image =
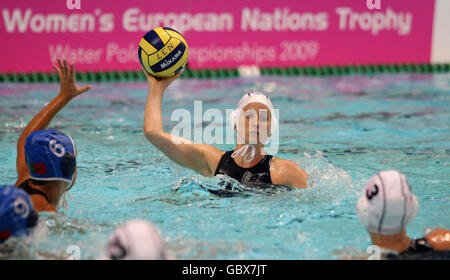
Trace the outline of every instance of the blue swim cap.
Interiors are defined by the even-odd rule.
[[[71,137],[55,130],[40,130],[32,133],[27,137],[25,145],[25,155],[27,164],[31,179],[46,181],[53,181],[53,180],[71,183],[76,169],[76,147]]]
[[[0,186],[0,243],[8,239],[11,235],[17,237],[30,234],[28,229],[33,227],[37,224],[38,216],[34,209],[30,199],[26,192],[14,186]]]

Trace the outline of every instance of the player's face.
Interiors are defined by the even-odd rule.
[[[245,143],[250,144],[263,144],[270,135],[271,123],[271,113],[268,107],[263,104],[254,102],[256,103],[250,103],[244,107],[240,115],[240,123],[245,126]]]

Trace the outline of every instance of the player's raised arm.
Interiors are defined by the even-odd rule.
[[[195,144],[190,141],[163,131],[162,118],[162,111],[161,111],[163,95],[166,89],[181,73],[171,77],[159,80],[145,73],[150,87],[148,94],[145,111],[144,122],[144,133],[147,139],[173,161],[183,166],[193,170],[204,176],[210,177],[214,176],[215,169],[223,152],[216,147],[205,144]]]
[[[53,66],[60,79],[60,90],[56,97],[51,100],[29,123],[25,128],[19,138],[17,145],[17,154],[16,167],[18,175],[18,179],[16,185],[20,183],[29,177],[28,169],[25,160],[24,146],[27,138],[34,131],[45,129],[50,123],[56,114],[68,103],[77,96],[89,90],[92,86],[78,87],[75,83],[73,63],[69,68],[65,59],[62,63],[58,58],[58,66],[54,65]]]

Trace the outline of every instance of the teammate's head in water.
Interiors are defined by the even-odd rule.
[[[365,188],[357,204],[357,212],[360,220],[369,233],[388,235],[399,234],[405,231],[406,225],[414,218],[417,213],[418,207],[418,203],[417,199],[411,191],[410,187],[406,180],[405,176],[397,171],[393,170],[385,170],[373,176],[369,179]]]
[[[401,257],[410,258],[425,253],[441,252],[450,249],[450,231],[442,228],[436,228],[424,237],[415,240],[408,237],[406,230],[407,224],[413,220],[417,213],[419,205],[417,198],[412,192],[405,176],[397,171],[393,170],[386,170],[378,173],[369,179],[357,203],[357,214],[361,222],[369,233],[373,244],[385,249],[391,250],[396,254],[401,252]]]
[[[114,232],[110,236],[104,252],[100,258],[106,260],[161,260],[166,259],[166,255],[164,241],[158,229],[148,221],[140,219],[134,219],[116,228]]]
[[[77,153],[75,144],[71,137],[56,130],[39,130],[32,133],[27,137],[25,145],[25,158],[30,176],[34,184],[42,186],[44,188],[51,203],[57,206],[61,197],[66,191],[70,190],[75,182],[77,170],[76,159]]]
[[[22,190],[13,186],[0,186],[0,244],[12,236],[17,237],[29,234],[29,230],[36,226],[38,218],[37,214],[28,195]]]

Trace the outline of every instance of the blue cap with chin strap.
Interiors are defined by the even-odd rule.
[[[29,229],[35,227],[38,219],[38,215],[34,209],[31,201],[28,195],[22,190],[10,185],[0,186],[0,243],[3,242],[11,236],[17,237],[29,234]]]
[[[25,156],[31,179],[43,181],[62,181],[72,183],[73,178],[76,168],[76,147],[71,137],[56,130],[40,130],[32,133],[27,137],[25,145]]]

